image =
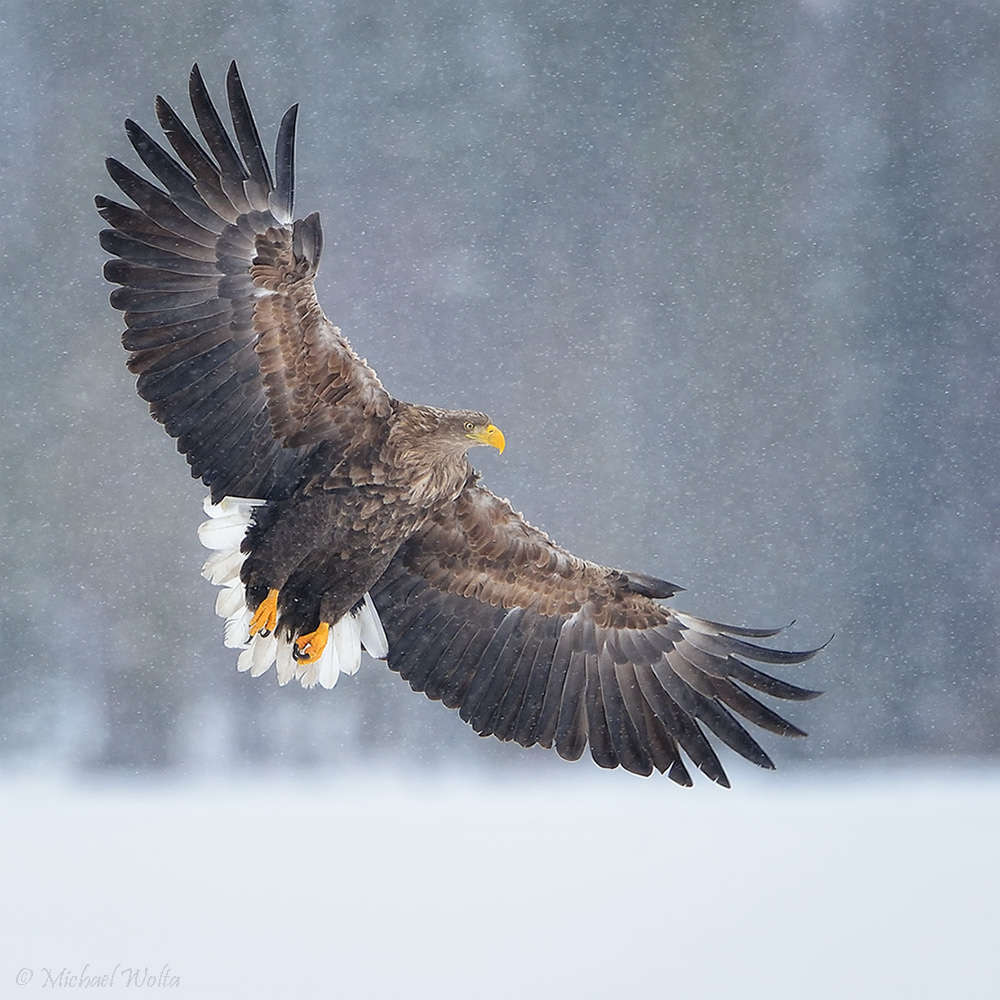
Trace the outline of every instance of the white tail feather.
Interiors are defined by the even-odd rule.
[[[241,672],[245,672],[251,669],[253,661],[253,657],[256,650],[255,644],[252,642],[247,648],[241,652],[237,660],[237,670]]]
[[[334,649],[334,666],[340,672],[350,675],[356,673],[360,666],[362,649],[360,635],[361,628],[358,617],[348,613],[331,629]]]
[[[257,677],[266,672],[275,661],[278,643],[276,638],[273,634],[267,637],[258,635],[253,639],[251,647],[252,653],[250,673],[252,677]]]
[[[377,659],[385,659],[388,653],[388,641],[376,609],[370,596],[367,592],[364,596],[364,602],[359,612],[360,634],[360,641],[366,651],[373,657]]]
[[[238,670],[242,672],[249,671],[252,677],[256,677],[266,672],[275,661],[277,650],[277,638],[273,635],[263,636],[258,634],[254,636],[239,657],[237,665]]]
[[[224,644],[229,648],[246,649],[249,643],[249,628],[252,616],[248,608],[244,605],[239,611],[227,618],[224,631]]]
[[[341,673],[352,675],[360,668],[362,648],[375,658],[384,659],[388,652],[388,642],[376,608],[367,592],[357,611],[345,615],[331,626],[326,647],[317,661],[308,665],[293,658],[293,640],[284,635],[249,636],[249,626],[252,616],[247,605],[245,589],[239,575],[247,555],[239,550],[253,517],[253,508],[266,502],[262,500],[226,497],[218,505],[205,498],[204,509],[209,518],[199,526],[198,532],[201,543],[213,551],[204,565],[202,575],[212,583],[223,588],[216,601],[216,614],[225,619],[225,646],[242,649],[236,668],[255,677],[265,673],[275,664],[279,685],[285,685],[295,677],[305,688],[319,684],[325,688],[333,688]]]
[[[247,522],[241,514],[235,513],[204,521],[198,528],[199,541],[207,548],[215,550],[224,550],[239,549],[246,532]]]
[[[331,671],[331,665],[334,653],[332,643],[328,643],[319,659],[312,663],[307,664],[300,662],[296,662],[296,670],[295,675],[304,688],[312,688],[319,681],[324,687],[329,688],[334,685],[339,674],[335,669]]]
[[[216,601],[215,612],[218,616],[227,619],[238,613],[245,607],[245,590],[239,585],[230,585],[222,588],[219,593]]]
[[[246,556],[237,550],[230,551],[215,551],[204,564],[202,574],[210,583],[219,586],[226,586],[238,582],[240,570]]]
[[[292,641],[286,637],[282,637],[276,643],[276,667],[279,685],[284,686],[295,676],[296,664],[292,652]]]

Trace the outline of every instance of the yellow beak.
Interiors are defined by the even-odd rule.
[[[503,433],[495,425],[489,424],[484,428],[473,430],[468,436],[478,443],[495,447],[501,455],[505,448],[505,439]]]

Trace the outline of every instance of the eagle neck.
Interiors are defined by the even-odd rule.
[[[427,508],[457,498],[472,471],[465,447],[457,448],[450,446],[435,432],[444,410],[403,403],[386,440],[385,453],[388,467],[394,470],[395,484],[403,489],[409,502],[416,507]]]

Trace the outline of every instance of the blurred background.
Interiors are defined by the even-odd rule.
[[[2,254],[0,491],[4,594],[0,616],[0,772],[16,784],[17,814],[63,823],[29,807],[36,790],[127,776],[144,795],[158,782],[341,781],[345,775],[462,774],[477,792],[515,780],[568,783],[592,796],[668,796],[676,790],[483,739],[372,660],[328,693],[238,675],[200,569],[205,556],[195,537],[204,491],[134,392],[102,270],[94,194],[118,195],[102,168],[107,154],[139,167],[121,125],[130,116],[155,133],[154,96],[162,93],[188,121],[186,76],[196,60],[219,101],[229,60],[236,58],[268,148],[284,109],[300,101],[296,211],[321,211],[326,242],[318,289],[325,310],[401,399],[487,410],[508,436],[504,457],[476,453],[487,484],[578,555],[664,577],[687,588],[676,607],[729,622],[773,626],[797,619],[787,641],[798,648],[835,639],[812,663],[782,676],[828,693],[789,711],[809,740],[762,739],[791,786],[814,789],[831,773],[947,773],[976,761],[997,806],[1000,471],[997,241],[1000,236],[1000,11],[993,2],[817,0],[629,4],[535,0],[73,2],[0,0]],[[761,789],[752,768],[726,757],[733,782]],[[926,849],[951,849],[966,823]]]

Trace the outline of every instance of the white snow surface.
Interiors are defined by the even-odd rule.
[[[1000,770],[995,765],[915,773],[898,769],[801,777],[738,774],[739,784],[729,793],[702,782],[693,790],[593,771],[537,781],[356,771],[339,778],[169,784],[77,784],[26,776],[0,778],[0,932],[0,997],[132,994],[122,969],[148,969],[146,995],[194,998],[575,998],[660,998],[748,1000],[755,998],[994,998],[1000,995],[996,951],[1000,921]],[[90,987],[119,967],[110,985]]]

